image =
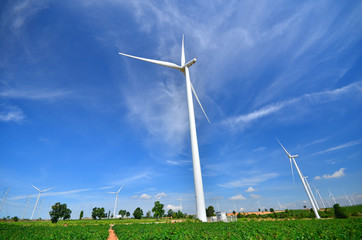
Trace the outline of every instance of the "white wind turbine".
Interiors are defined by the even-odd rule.
[[[116,194],[115,205],[114,204],[113,218],[116,218],[116,211],[118,199],[118,193],[120,192],[124,185],[122,185],[120,189],[116,192],[108,192],[112,194]]]
[[[295,160],[296,157],[298,157],[298,155],[290,155],[289,153],[280,142],[278,139],[277,140],[283,149],[286,153],[289,158],[291,164],[294,163],[294,165],[296,168],[301,180],[308,197],[313,209],[313,210],[315,214],[317,219],[320,219],[320,217],[318,213],[318,211],[315,205],[310,193],[304,177],[303,176]],[[294,180],[294,175],[292,170],[293,178]],[[292,164],[291,167],[292,169]]]
[[[320,210],[319,206],[310,187],[308,180],[307,181],[308,176],[305,176],[304,178],[307,185],[309,191],[311,195],[315,205],[318,211],[319,210]]]
[[[322,198],[318,189],[317,189],[315,185],[313,185],[315,189],[316,193],[319,197],[321,202],[322,202],[323,208],[326,208],[325,204]]]
[[[344,193],[347,200],[349,201],[350,205],[351,207],[352,205],[352,204],[347,194],[345,193]]]
[[[208,221],[207,220],[206,215],[204,194],[203,187],[201,170],[197,137],[196,128],[193,100],[192,93],[193,93],[203,112],[209,123],[210,122],[207,116],[191,83],[190,78],[189,68],[196,62],[196,58],[193,59],[185,64],[184,38],[183,36],[182,41],[181,64],[180,66],[174,63],[138,57],[118,52],[122,55],[140,60],[152,63],[171,68],[176,69],[180,71],[185,75],[186,81],[186,89],[188,106],[189,120],[190,130],[191,144],[193,164],[194,181],[195,189],[197,218],[204,222]]]
[[[334,196],[328,188],[329,194],[330,192],[329,198],[330,196],[333,200],[334,204],[336,204],[336,200],[335,200]]]
[[[34,207],[33,212],[31,218],[32,220],[34,215],[39,199],[41,194],[42,193],[48,191],[52,189],[53,189],[53,187],[45,190],[42,190],[42,191],[33,185],[31,184],[35,189],[39,191],[39,192],[36,203]]]
[[[182,197],[181,195],[179,199],[176,200],[180,201],[180,211],[182,211]]]

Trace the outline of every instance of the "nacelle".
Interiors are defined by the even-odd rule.
[[[195,63],[196,63],[196,57],[184,65],[185,66],[189,67]]]
[[[291,158],[295,158],[299,156],[297,155],[292,155]]]

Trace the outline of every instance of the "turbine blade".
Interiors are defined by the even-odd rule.
[[[190,81],[191,85],[191,88],[194,95],[202,110],[208,122],[210,123],[210,121],[208,117],[201,104],[201,102],[200,102],[195,90],[194,89],[192,84]]]
[[[40,192],[41,192],[39,189],[32,184],[31,183],[32,186]]]
[[[132,58],[148,62],[156,64],[163,66],[168,67],[179,70],[181,71],[181,67],[176,64],[164,61],[150,59],[138,57],[126,54],[119,52],[120,55],[122,55]]]
[[[278,139],[278,138],[275,139],[278,141],[280,145],[284,150],[290,159],[291,155],[289,153],[284,147]]]
[[[124,185],[120,186],[122,187],[116,192],[119,193],[120,192]]]
[[[294,175],[292,162],[290,157],[289,159],[290,161],[291,171],[293,180],[293,184],[295,184],[295,180]]]
[[[50,190],[54,188],[54,187],[41,191],[44,192],[49,191]]]
[[[185,64],[185,59],[184,44],[184,36],[183,34],[182,41],[182,45],[181,60],[181,66],[184,66]]]

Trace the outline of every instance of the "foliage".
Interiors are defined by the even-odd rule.
[[[15,215],[12,219],[13,221],[18,222],[19,218],[16,216]]]
[[[106,217],[105,210],[102,206],[102,208],[94,207],[92,210],[92,218],[94,219],[98,218],[99,219]]]
[[[80,220],[82,219],[84,214],[83,209],[80,213],[79,221]]]
[[[206,210],[206,213],[207,217],[215,216],[215,211],[213,206],[209,206]]]
[[[164,204],[162,204],[158,201],[157,200],[154,204],[154,208],[153,206],[152,211],[154,215],[154,217],[157,217],[157,220],[164,215],[165,212],[163,208],[164,206]]]
[[[130,216],[130,212],[127,212],[126,215],[128,218]]]
[[[66,204],[62,204],[59,202],[52,206],[52,211],[49,212],[51,219],[52,223],[56,223],[59,219],[59,218],[63,218],[63,220],[70,219],[71,215],[70,215],[72,211],[69,209],[68,209]]]
[[[151,211],[147,211],[146,216],[146,218],[151,218],[152,216],[152,215]]]
[[[167,213],[167,217],[172,217],[173,215],[173,210],[171,209],[169,209]]]
[[[273,214],[274,210],[273,208],[272,208],[270,208],[270,212],[272,212]]]
[[[46,226],[31,224],[32,222],[22,225],[17,223],[15,224],[6,224],[0,223],[0,239],[13,240],[24,240],[35,239],[39,240],[58,239],[85,239],[90,240],[107,239],[109,232],[108,234],[109,225],[89,225],[84,226],[80,225],[76,226],[68,226],[66,227],[62,225],[60,226]]]
[[[362,219],[358,218],[352,219],[330,219],[319,221],[307,221],[303,220],[283,221],[243,221],[228,223],[219,222],[213,223],[189,223],[167,224],[134,224],[130,225],[118,224],[113,227],[119,239],[210,239],[332,239],[362,239]]]
[[[349,215],[343,207],[339,207],[341,206],[338,204],[334,204],[333,207],[336,219],[337,218],[348,218],[349,216]]]
[[[139,219],[141,219],[143,215],[143,210],[139,207],[138,207],[134,210],[133,214],[134,218]]]
[[[126,217],[127,211],[125,210],[119,210],[119,213],[117,214],[121,215],[121,217],[122,219],[125,215]]]

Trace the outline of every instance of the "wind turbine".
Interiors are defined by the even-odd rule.
[[[176,65],[178,64],[163,61],[144,58],[134,56],[119,52],[119,54],[125,56],[136,59],[152,63],[171,68],[176,69],[180,71],[185,75],[186,81],[186,89],[188,106],[188,110],[190,130],[191,144],[193,164],[194,182],[195,187],[196,207],[197,215],[195,216],[203,222],[207,221],[206,215],[204,194],[200,162],[198,145],[196,129],[195,117],[194,110],[192,92],[193,93],[203,112],[209,123],[210,122],[207,116],[191,83],[190,78],[189,68],[196,62],[196,58],[195,58],[185,64],[184,38],[183,35],[182,42],[181,61],[181,65]]]
[[[345,196],[348,201],[349,201],[350,205],[351,207],[352,205],[352,204],[349,198],[345,192]]]
[[[36,203],[34,207],[33,212],[31,217],[31,221],[32,220],[37,206],[41,193],[48,191],[52,189],[53,189],[53,187],[45,190],[42,190],[42,191],[33,185],[31,184],[35,189],[39,191],[39,192]]]
[[[308,176],[305,176],[304,178],[306,183],[308,187],[308,189],[311,195],[317,209],[318,210],[320,209],[318,204],[310,187],[308,180],[307,181]]]
[[[322,202],[323,207],[326,208],[326,207],[322,198],[320,194],[318,189],[317,189],[315,185],[313,185],[315,189],[316,193],[319,197],[321,202]]]
[[[181,195],[179,199],[176,199],[180,201],[180,211],[182,211],[182,197]]]
[[[9,188],[8,188],[2,203],[0,209],[0,213],[7,197],[9,190]]]
[[[122,185],[120,189],[116,192],[110,192],[108,193],[115,194],[116,194],[115,205],[114,204],[113,218],[116,218],[116,208],[118,200],[118,194],[123,187],[125,185]]]
[[[331,197],[333,199],[334,203],[335,204],[336,204],[336,200],[335,200],[334,196],[328,188],[329,193],[330,193],[329,197]]]
[[[320,217],[318,213],[318,211],[315,205],[307,186],[305,179],[302,174],[295,160],[296,157],[298,157],[298,155],[290,155],[289,153],[280,142],[277,138],[277,140],[280,145],[286,153],[289,158],[290,162],[293,162],[296,168],[303,185],[308,197],[311,204],[314,212],[316,216],[317,219],[320,219]],[[293,175],[293,172],[292,173]],[[294,178],[294,175],[293,176]]]
[[[27,199],[27,203],[24,211],[22,219],[24,219],[24,217],[26,213],[29,203],[31,196],[32,195],[28,195]]]

